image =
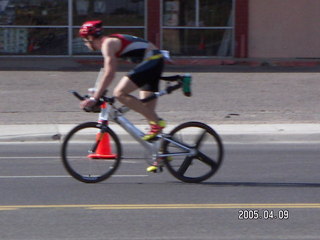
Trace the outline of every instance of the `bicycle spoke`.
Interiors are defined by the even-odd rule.
[[[186,157],[182,164],[181,165],[178,170],[178,173],[183,176],[184,176],[184,175],[188,169],[191,164],[193,158],[191,157]]]
[[[201,152],[198,153],[198,157],[197,159],[206,164],[214,168],[218,167],[217,166],[217,163],[212,159],[203,153]]]
[[[196,141],[196,148],[199,149],[200,149],[201,145],[201,144],[205,139],[205,137],[207,132],[205,129],[203,132]]]

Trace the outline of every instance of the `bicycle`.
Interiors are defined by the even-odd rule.
[[[149,141],[142,140],[144,133],[130,122],[124,115],[130,109],[124,106],[116,107],[116,99],[113,97],[107,97],[104,95],[94,109],[84,109],[89,112],[99,112],[99,122],[85,122],[75,127],[68,133],[64,139],[61,150],[62,161],[65,168],[70,175],[81,182],[90,183],[96,183],[105,180],[114,174],[120,165],[122,157],[122,146],[118,136],[108,125],[109,121],[113,121],[119,125],[147,150],[151,156],[147,163],[151,165],[155,161],[161,159],[161,165],[159,169],[162,172],[162,165],[166,167],[171,174],[176,178],[184,182],[191,183],[198,183],[206,180],[216,173],[222,163],[224,151],[222,141],[218,134],[209,126],[200,122],[186,122],[177,126],[169,133],[161,133],[157,135],[156,139]],[[190,97],[191,93],[190,84],[191,78],[185,75],[177,75],[160,78],[166,81],[168,86],[164,89],[140,101],[146,102],[164,95],[169,94],[178,89],[182,88],[185,95]],[[78,99],[82,100],[90,96],[82,96],[75,91],[71,91]],[[105,155],[101,154],[101,147],[107,152]],[[175,85],[171,84],[175,81]],[[107,140],[103,139],[107,136]]]

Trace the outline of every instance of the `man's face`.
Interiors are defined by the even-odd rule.
[[[88,38],[84,38],[82,39],[86,47],[87,46],[90,50],[94,51],[97,50],[94,45],[94,38],[91,36],[86,37]]]

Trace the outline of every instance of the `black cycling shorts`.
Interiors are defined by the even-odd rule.
[[[127,75],[141,90],[153,92],[158,92],[159,90],[159,81],[162,74],[163,69],[164,65],[164,61],[163,56],[157,57],[159,58],[152,59],[152,56],[151,56],[138,65],[132,70]],[[160,51],[153,51],[153,56],[161,54],[160,53]]]

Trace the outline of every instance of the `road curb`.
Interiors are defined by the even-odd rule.
[[[283,142],[320,142],[320,124],[307,124],[299,123],[297,124],[212,124],[210,125],[221,137],[225,143],[243,143],[268,142],[272,143]],[[49,142],[59,141],[76,125],[68,124],[54,124],[50,125],[44,124],[38,124],[36,125],[4,125],[0,126],[0,142]],[[110,126],[118,135],[121,141],[134,141],[132,137],[127,134],[123,129],[116,125],[111,124]],[[136,126],[143,131],[149,129],[147,125]],[[168,125],[165,132],[168,132],[177,125]]]

